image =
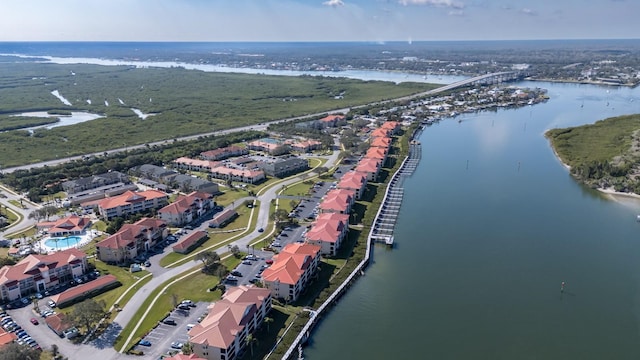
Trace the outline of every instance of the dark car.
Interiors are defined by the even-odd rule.
[[[242,273],[236,270],[235,270],[231,272],[231,275],[241,277],[244,275]]]
[[[178,309],[183,310],[188,310],[186,311],[190,310],[190,307],[187,305],[185,304],[181,304],[177,306]]]
[[[162,322],[165,324],[170,325],[177,325],[175,320],[171,319],[166,319]]]
[[[258,231],[259,232],[264,232],[264,229],[263,228],[259,228]]]

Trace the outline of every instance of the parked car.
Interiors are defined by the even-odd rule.
[[[30,321],[33,325],[38,325],[39,323],[39,321],[35,318],[31,318]]]
[[[152,345],[150,341],[143,339],[138,342],[138,345],[144,346],[148,346],[147,347]]]
[[[56,303],[52,300],[51,299],[47,301],[47,303],[50,307],[54,308],[52,307],[56,307]]]
[[[182,349],[183,345],[182,343],[178,342],[172,342],[171,344],[171,348],[176,349]]]
[[[269,259],[268,258],[265,262],[265,263],[271,265],[269,264],[273,264],[273,260]]]
[[[190,307],[188,305],[184,304],[179,304],[177,307],[178,309],[183,310],[188,310],[186,311],[190,310]]]
[[[252,265],[252,262],[248,260],[244,260],[246,261],[242,261],[242,264],[247,265]]]
[[[243,275],[242,273],[236,270],[232,270],[234,271],[231,271],[231,275],[238,277],[242,277]]]
[[[190,307],[196,307],[195,303],[194,303],[190,300],[183,300],[181,303],[181,304],[186,305]]]
[[[166,319],[162,322],[165,324],[170,325],[177,325],[175,321],[176,320],[170,319]]]

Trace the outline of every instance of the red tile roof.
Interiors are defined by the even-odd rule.
[[[73,325],[64,313],[57,313],[59,314],[52,315],[45,318],[45,322],[52,330],[58,334],[62,334],[64,331],[73,327]]]
[[[219,161],[214,161],[195,159],[190,158],[186,157],[180,157],[173,161],[174,163],[188,166],[193,167],[206,168],[211,169],[215,167],[220,166],[221,162]]]
[[[114,249],[122,248],[131,245],[147,231],[157,229],[162,227],[166,227],[166,222],[158,219],[148,218],[144,218],[133,224],[124,224],[118,232],[104,239],[95,245],[98,247],[102,247]]]
[[[104,209],[110,209],[125,205],[130,203],[141,202],[146,200],[150,200],[158,198],[168,198],[168,195],[166,193],[156,190],[148,190],[139,192],[128,191],[120,195],[103,199],[98,202],[98,206]]]
[[[208,360],[206,359],[198,357],[196,354],[185,355],[183,354],[176,354],[175,356],[169,357],[164,358],[164,360]]]
[[[295,243],[286,245],[278,255],[274,256],[275,261],[262,273],[263,280],[271,282],[278,281],[285,284],[294,285],[298,282],[306,270],[320,251],[321,247],[317,245]]]
[[[204,231],[193,231],[183,238],[177,243],[173,245],[172,249],[177,252],[183,252],[187,250],[195,244],[204,238],[208,237],[208,233]]]
[[[0,346],[6,345],[18,339],[18,336],[14,333],[5,331],[4,329],[0,328]]]
[[[345,117],[344,115],[334,114],[330,115],[328,115],[320,119],[320,121],[325,122],[333,122],[344,119]]]
[[[50,297],[58,306],[63,305],[76,299],[76,298],[83,297],[93,292],[109,286],[113,284],[119,283],[118,279],[114,275],[111,274],[100,277],[94,280],[79,285],[71,288],[58,294],[54,295]]]
[[[369,148],[365,156],[365,158],[371,158],[383,160],[386,158],[387,152],[385,149],[381,148],[371,147],[373,148]]]
[[[325,242],[330,242],[334,243],[337,242],[345,227],[348,226],[349,214],[328,213],[321,213],[318,217],[310,230],[306,233],[306,238],[310,240],[319,240]]]
[[[159,213],[182,214],[191,209],[193,205],[201,201],[212,198],[212,195],[207,193],[195,191],[187,195],[181,195],[176,198],[176,201],[158,210],[158,214]]]
[[[365,186],[366,182],[366,175],[361,172],[351,171],[347,171],[349,172],[345,173],[337,185],[338,189],[351,189],[358,190]]]
[[[74,248],[65,250],[46,255],[39,255],[33,254],[26,257],[13,266],[5,265],[0,270],[0,284],[5,284],[33,277],[42,272],[57,268],[73,263],[81,262],[87,255],[83,252]]]
[[[328,191],[325,197],[319,205],[320,210],[325,210],[343,212],[347,212],[350,207],[353,203],[355,196],[355,191],[347,189],[336,189]]]
[[[37,228],[47,228],[49,233],[68,232],[81,232],[87,227],[91,225],[90,218],[86,217],[81,217],[77,215],[73,215],[51,222],[42,222],[37,224]]]
[[[364,158],[359,161],[359,162],[355,169],[355,171],[359,172],[374,173],[378,172],[381,166],[381,161],[380,159],[368,158]]]
[[[374,130],[373,130],[370,135],[371,138],[380,137],[388,137],[389,135],[389,130],[382,128],[378,128]]]
[[[391,143],[391,138],[387,137],[376,137],[372,139],[371,143],[371,147],[379,147],[383,148],[388,149]]]
[[[262,305],[265,300],[270,296],[270,290],[265,288],[259,288],[252,286],[240,286],[229,289],[223,296],[223,299],[210,305],[207,316],[198,324],[188,331],[190,343],[201,344],[223,349],[227,349],[247,324],[248,321]]]

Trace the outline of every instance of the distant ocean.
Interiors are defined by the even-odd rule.
[[[15,61],[7,54],[35,56],[76,57],[87,57],[91,58],[166,61],[170,60],[175,61],[179,60],[190,62],[206,61],[207,57],[227,55],[251,57],[252,56],[265,56],[328,55],[350,54],[356,59],[358,55],[375,54],[387,52],[405,56],[431,51],[462,50],[503,50],[588,48],[592,49],[605,48],[640,48],[640,39],[619,39],[617,40],[561,40],[453,41],[373,42],[0,42],[0,62]]]

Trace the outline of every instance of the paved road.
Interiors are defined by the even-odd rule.
[[[29,219],[28,216],[31,212],[39,207],[39,206],[24,199],[24,197],[16,193],[5,187],[0,185],[0,204],[14,212],[19,214],[22,216],[22,220],[5,229],[4,235],[7,236],[23,231],[35,225],[36,221],[33,219]],[[14,200],[20,202],[21,198],[24,209],[9,202],[10,200]]]

